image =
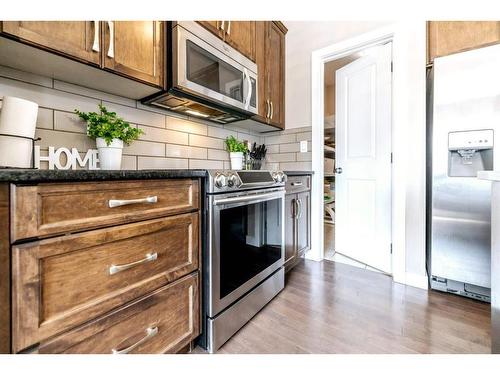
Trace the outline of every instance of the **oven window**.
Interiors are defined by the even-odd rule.
[[[223,298],[276,262],[281,258],[281,251],[282,235],[281,198],[275,200],[223,209],[220,212],[220,298]]]
[[[243,72],[240,70],[228,64],[187,39],[187,74],[187,79],[192,82],[198,84],[211,90],[232,98],[243,103]]]

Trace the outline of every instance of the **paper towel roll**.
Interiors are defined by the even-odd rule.
[[[0,135],[0,166],[5,167],[28,168],[32,168],[32,156],[33,148],[32,141],[28,139]]]
[[[38,104],[24,99],[14,97],[4,96],[3,99],[0,115],[0,134],[5,134],[21,136],[32,138],[34,138],[38,111]]]

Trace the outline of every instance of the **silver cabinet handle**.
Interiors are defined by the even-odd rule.
[[[92,51],[97,52],[101,51],[100,50],[99,45],[99,29],[100,21],[92,21],[94,24],[94,38],[92,47]]]
[[[267,107],[266,114],[266,118],[269,119],[270,113],[270,105],[269,100],[266,100],[266,109]]]
[[[303,208],[301,199],[297,199],[299,213],[298,211],[297,218],[297,219],[301,218],[303,213]]]
[[[148,203],[155,203],[159,202],[157,196],[149,196],[149,197],[137,199],[123,200],[109,200],[108,203],[109,208],[112,208],[127,205],[133,204]]]
[[[114,21],[107,21],[110,33],[110,40],[108,49],[107,56],[111,58],[114,58]]]
[[[125,264],[119,265],[111,265],[109,268],[109,275],[112,275],[117,273],[148,262],[156,260],[158,256],[156,252],[154,253],[150,253],[146,254],[145,258],[142,259],[137,261]]]
[[[230,35],[231,29],[231,21],[228,21],[227,35]]]
[[[130,352],[137,347],[157,335],[159,331],[158,327],[150,327],[146,329],[146,336],[145,336],[141,339],[128,347],[121,350],[116,349],[112,349],[112,354],[126,354]]]
[[[270,119],[272,120],[274,112],[273,102],[271,100],[270,102],[270,109],[271,107]]]
[[[220,29],[224,31],[225,33],[225,21],[219,21],[221,22],[220,27]]]
[[[302,186],[303,184],[303,182],[299,181],[297,182],[292,182],[291,185],[294,186]]]

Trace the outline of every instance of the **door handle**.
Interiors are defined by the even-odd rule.
[[[92,21],[94,24],[94,38],[92,47],[92,51],[97,52],[99,52],[100,48],[99,47],[99,29],[100,21]]]
[[[110,40],[107,55],[110,58],[114,58],[114,21],[107,21],[110,33]]]
[[[335,173],[340,174],[342,174],[343,171],[341,167],[337,167],[339,168],[335,168]]]
[[[303,212],[303,208],[301,199],[297,199],[297,204],[298,210],[297,219],[300,219],[302,216]]]

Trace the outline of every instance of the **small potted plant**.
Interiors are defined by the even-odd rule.
[[[75,113],[87,123],[87,135],[91,138],[96,140],[96,145],[98,149],[100,168],[104,170],[116,170],[121,169],[122,152],[124,143],[128,145],[133,141],[138,139],[140,135],[145,133],[143,131],[132,126],[121,118],[114,112],[108,111],[105,106],[99,104],[99,113],[93,112],[85,113],[75,109]]]
[[[236,170],[241,170],[243,167],[243,161],[244,155],[247,151],[247,147],[244,142],[239,142],[234,136],[230,136],[226,138],[225,142],[227,150],[230,154],[231,165],[231,169]]]

